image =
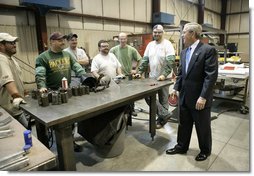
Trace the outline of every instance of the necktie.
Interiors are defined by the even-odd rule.
[[[186,55],[186,72],[187,74],[188,67],[191,57],[191,48],[190,46],[187,50]]]

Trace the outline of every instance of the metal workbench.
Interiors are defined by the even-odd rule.
[[[170,80],[160,81],[149,79],[142,79],[140,80],[123,80],[120,84],[111,86],[103,91],[87,95],[71,97],[68,102],[69,103],[58,105],[52,105],[45,107],[39,107],[37,100],[31,99],[26,99],[27,104],[21,106],[28,114],[32,115],[36,122],[38,138],[47,146],[47,142],[45,136],[45,127],[47,128],[52,127],[55,131],[59,164],[59,168],[62,170],[76,170],[76,162],[74,156],[73,146],[72,127],[73,123],[97,116],[98,115],[121,106],[129,104],[137,100],[150,96],[150,108],[149,131],[151,134],[152,140],[156,132],[155,126],[156,118],[156,92],[163,87],[173,84]]]
[[[246,105],[246,100],[248,96],[249,90],[248,92],[249,75],[247,74],[242,75],[226,74],[219,74],[218,77],[218,79],[222,79],[226,80],[231,79],[233,83],[236,82],[238,82],[238,80],[244,81],[244,85],[243,94],[239,93],[235,95],[226,95],[228,96],[221,95],[217,93],[215,93],[213,94],[214,98],[216,98],[225,99],[242,103],[242,105]]]
[[[29,165],[17,171],[40,171],[47,170],[53,168],[57,165],[56,162],[56,156],[47,148],[34,136],[32,134],[32,141],[33,145],[30,150],[30,153],[26,154],[29,160]],[[12,120],[9,125],[10,125],[10,129],[14,130],[14,132],[13,136],[8,137],[0,139],[0,158],[2,159],[12,155],[20,152],[23,151],[23,146],[25,145],[23,133],[26,129],[15,119],[12,116]],[[0,112],[3,113],[3,117],[5,118],[11,116],[5,110],[0,107]]]

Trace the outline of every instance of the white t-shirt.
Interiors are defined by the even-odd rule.
[[[77,48],[75,49],[77,50],[73,50],[69,47],[67,48],[65,48],[64,51],[66,51],[70,53],[77,61],[83,59],[88,58],[88,57],[83,49]]]
[[[121,65],[113,53],[109,53],[106,56],[99,53],[93,58],[91,66],[91,72],[92,72],[96,71],[98,74],[102,74],[110,76],[111,78],[115,78],[117,74],[116,70],[121,67]]]
[[[149,57],[150,72],[149,75],[150,78],[156,78],[160,76],[163,69],[164,65],[166,65],[165,60],[166,62],[166,57],[170,55],[175,55],[175,51],[171,42],[165,39],[163,39],[163,41],[161,43],[157,44],[156,41],[153,41],[148,44],[144,53],[144,58],[145,56]]]
[[[88,58],[88,57],[83,49],[77,48],[75,49],[77,50],[73,50],[69,47],[67,48],[65,48],[64,51],[66,51],[72,55],[74,59],[75,57],[76,61],[83,59]],[[73,76],[75,76],[75,73],[72,69],[71,74]],[[86,67],[84,65],[80,65],[84,68]]]

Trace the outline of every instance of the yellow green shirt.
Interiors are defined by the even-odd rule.
[[[125,45],[127,46],[123,48],[118,45],[110,49],[110,52],[114,54],[120,63],[123,74],[128,75],[131,73],[132,67],[132,62],[135,61],[140,61],[142,57],[140,55],[137,50],[133,47],[129,45]]]

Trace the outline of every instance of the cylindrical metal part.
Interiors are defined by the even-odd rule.
[[[58,105],[62,104],[62,100],[61,93],[58,92]]]
[[[46,93],[42,93],[41,96],[41,102],[43,103],[40,105],[44,107],[49,106],[48,94]]]
[[[40,91],[39,94],[37,91],[37,98],[39,106],[42,106],[42,99]]]
[[[37,100],[40,96],[41,98],[41,93],[38,89],[36,92],[36,94]]]
[[[33,99],[37,99],[37,89],[33,89],[31,92],[31,95]]]
[[[80,86],[82,87],[83,95],[87,94],[86,93],[86,86]]]
[[[62,88],[60,88],[57,90],[61,93],[64,93],[66,90]]]
[[[73,97],[72,96],[72,89],[70,88],[67,89],[68,97],[69,98]]]
[[[78,96],[78,87],[74,87],[76,86],[72,87],[72,95],[74,96]]]
[[[89,94],[90,93],[90,89],[89,86],[85,86],[85,94]]]
[[[81,94],[84,95],[85,95],[85,86],[82,86],[81,84],[80,88]]]
[[[81,96],[83,95],[82,87],[80,86],[78,86],[78,95]]]
[[[58,103],[58,92],[54,91],[52,93],[52,105],[57,105]]]
[[[68,101],[68,93],[66,92],[62,93],[60,93],[61,95],[61,99],[62,103],[67,103]]]
[[[48,99],[49,103],[52,103],[52,91],[49,91],[48,94]]]
[[[132,74],[129,74],[128,76],[128,80],[132,80],[133,78]]]

